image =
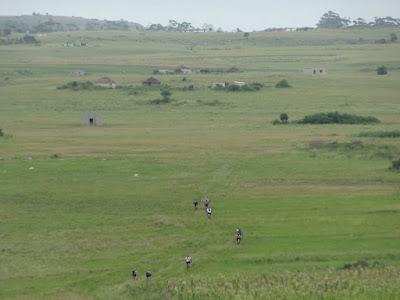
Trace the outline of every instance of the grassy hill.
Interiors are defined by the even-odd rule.
[[[218,33],[81,32],[53,33],[39,37],[41,45],[0,45],[0,125],[5,135],[0,137],[0,299],[396,299],[400,297],[400,174],[389,170],[392,160],[400,158],[400,140],[396,138],[357,137],[360,133],[394,131],[400,127],[399,44],[375,45],[373,41],[399,31],[388,29],[336,30],[289,33],[253,33],[247,41],[242,34]],[[291,122],[310,114],[330,111],[377,117],[382,123],[366,125],[271,125],[282,113],[287,113]],[[149,102],[160,97],[160,88],[144,88],[140,83],[158,69],[174,69],[181,64],[193,68],[193,75],[156,75],[172,91],[171,104],[155,105]],[[114,90],[94,89],[76,91],[56,88],[71,81],[93,81],[107,75],[121,87]],[[258,92],[230,92],[209,89],[212,82],[260,82],[264,87]],[[192,200],[211,198],[214,216],[208,221],[202,208],[194,212]],[[89,112],[101,116],[104,126],[86,127],[81,125],[81,117]],[[327,68],[328,75],[320,77],[305,76],[302,69],[307,67]],[[87,47],[63,48],[64,40],[78,40],[82,37],[89,41]],[[199,69],[225,69],[237,66],[241,73],[200,73]],[[233,242],[236,225],[244,230],[244,239],[240,247]],[[382,64],[388,67],[389,75],[379,77],[374,70]],[[194,259],[191,271],[185,271],[184,257],[189,254]],[[286,78],[293,88],[277,89],[275,83]],[[71,75],[73,69],[84,69],[88,75],[79,78]],[[139,273],[138,282],[131,281],[130,272],[134,267]],[[153,271],[153,279],[147,283],[144,274],[148,270]]]

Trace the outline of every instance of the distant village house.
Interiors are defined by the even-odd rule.
[[[73,76],[79,77],[82,76],[86,75],[86,72],[84,70],[78,69],[76,69],[72,71],[71,74]]]
[[[242,87],[246,85],[246,83],[245,82],[235,81],[234,80],[233,85],[240,87]]]
[[[108,88],[112,88],[112,89],[116,88],[116,83],[108,77],[103,77],[95,81],[95,85],[101,87]]]
[[[191,72],[193,71],[189,68],[185,66],[181,66],[175,70],[175,73],[178,74],[185,74],[185,75],[193,73]]]
[[[239,73],[240,71],[237,67],[233,67],[228,69],[225,71],[228,73]]]

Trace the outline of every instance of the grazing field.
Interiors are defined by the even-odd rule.
[[[400,30],[354,30],[287,33],[252,33],[248,40],[235,33],[131,33],[127,32],[55,33],[40,37],[41,46],[0,46],[0,126],[4,134],[0,139],[0,299],[379,299],[400,299],[400,173],[389,170],[392,161],[400,158],[400,140],[395,133],[400,127],[400,44],[375,45],[373,41]],[[337,124],[304,125],[293,122],[309,114],[337,112],[379,119],[380,123],[343,125]],[[152,100],[160,98],[160,87],[143,88],[141,82],[151,76],[155,69],[174,69],[181,65],[191,67],[195,73],[187,75],[154,75],[172,92],[170,104],[151,104]],[[93,81],[107,75],[121,87],[114,89],[56,89],[72,81]],[[261,91],[230,91],[209,89],[213,82],[262,83]],[[192,201],[210,197],[213,210],[212,218],[208,221],[202,206],[194,212]],[[103,126],[81,126],[81,117],[88,112],[102,117]],[[65,40],[77,40],[83,35],[88,41],[88,47],[63,48]],[[308,67],[327,68],[326,76],[305,76],[302,70]],[[199,73],[199,69],[227,69],[234,66],[240,69],[239,73]],[[244,239],[238,247],[233,240],[237,225],[244,230]],[[289,115],[289,124],[272,125],[282,112]],[[389,75],[379,77],[374,70],[381,65],[388,67]],[[187,273],[184,260],[186,254],[193,257],[192,269]],[[292,88],[280,89],[274,85],[285,78]],[[70,72],[82,68],[88,75],[74,78]],[[138,270],[138,280],[134,283],[129,276],[132,269]],[[150,282],[144,275],[149,269],[154,274]]]

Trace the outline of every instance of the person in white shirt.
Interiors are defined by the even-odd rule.
[[[191,255],[190,257],[189,255],[185,257],[185,261],[187,270],[189,270],[192,260]]]
[[[211,218],[212,211],[211,207],[208,207],[207,210],[207,214],[208,218]]]

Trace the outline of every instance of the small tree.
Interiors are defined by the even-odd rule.
[[[8,36],[11,35],[12,31],[10,30],[12,29],[6,28],[4,29],[3,30],[3,34],[4,36]]]
[[[400,172],[400,159],[394,161],[393,160],[392,165],[390,169],[394,171]]]
[[[396,43],[398,40],[398,35],[397,37],[396,33],[391,33],[390,36],[390,40],[392,43]]]
[[[277,83],[275,87],[278,88],[290,88],[291,86],[286,79],[285,79],[281,80],[281,81]]]
[[[378,67],[376,71],[378,75],[384,75],[388,74],[388,71],[386,66],[382,66]]]
[[[243,35],[245,39],[249,39],[250,35],[250,33],[249,32],[245,32]]]
[[[280,114],[280,119],[283,124],[287,124],[289,119],[288,115],[287,113],[284,113]]]

